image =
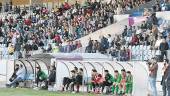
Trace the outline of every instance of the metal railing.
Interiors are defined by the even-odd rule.
[[[108,52],[103,55],[107,55],[110,59],[110,60],[125,61],[145,61],[152,58],[152,57],[156,57],[157,55],[161,55],[159,50],[152,50],[148,47],[150,46],[139,47],[139,46],[136,48],[131,48],[136,46],[131,46],[133,47],[129,48],[129,52],[130,50],[129,54],[127,52],[125,53],[129,55],[129,56],[126,55],[127,60],[126,58],[126,60],[122,60],[121,51],[119,50],[117,51],[117,55],[115,56],[111,56],[111,53],[110,55],[108,50],[106,51]],[[84,47],[77,49],[72,52],[73,53],[85,53],[86,51],[85,52],[86,48]],[[170,57],[170,50],[167,50],[167,57]],[[97,49],[96,52],[96,53],[100,53]],[[146,48],[147,47],[149,48]]]
[[[150,46],[140,47],[139,46],[135,48],[135,46],[131,46],[133,47],[129,48],[129,52],[122,53],[122,51],[121,50],[117,50],[114,55],[109,54],[109,49],[105,51],[107,52],[103,54],[107,56],[108,56],[109,60],[126,61],[145,61],[152,58],[153,57],[158,56],[156,55],[161,55],[159,50],[152,50],[148,48],[145,48],[147,47],[148,47]],[[57,52],[54,50],[50,51],[52,52],[47,52],[40,48],[39,49],[39,50],[34,51],[30,51],[26,52],[24,49],[24,51],[20,51],[20,54],[21,52],[23,58],[30,58],[28,57],[36,54],[49,53],[71,53],[69,54],[76,53],[88,53],[90,52],[86,52],[85,47],[82,47],[75,50],[71,52],[60,51],[64,48],[62,47],[60,48],[59,48]],[[15,51],[12,55],[10,53],[9,55],[8,48],[6,47],[1,48],[0,46],[0,59],[18,59],[18,54],[17,56]],[[168,50],[167,53],[167,57],[170,57],[170,50]],[[102,53],[97,50],[96,51],[95,53]]]

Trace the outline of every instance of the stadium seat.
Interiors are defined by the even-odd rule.
[[[150,50],[151,46],[149,46],[151,45],[147,46],[147,50]]]

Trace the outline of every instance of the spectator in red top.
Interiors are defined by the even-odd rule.
[[[87,14],[90,16],[92,16],[93,10],[91,9],[87,9],[86,11],[86,15]]]
[[[9,18],[9,23],[12,24],[13,24],[14,20],[12,16]]]
[[[45,6],[42,10],[43,15],[44,14],[48,14],[48,10]]]
[[[2,27],[3,23],[2,19],[0,19],[0,27]]]
[[[92,78],[91,83],[93,88],[93,92],[95,92],[95,90],[97,83],[98,74],[96,69],[93,69],[92,72]]]
[[[71,8],[71,7],[66,1],[64,4],[64,9],[67,10]]]
[[[137,45],[139,41],[139,39],[133,32],[132,36],[131,45]]]
[[[96,85],[95,91],[96,93],[100,93],[100,89],[104,81],[104,77],[100,74],[98,74],[98,76],[96,78],[96,83],[95,87]]]
[[[127,60],[130,60],[131,52],[129,48],[126,49],[127,53]]]
[[[24,20],[25,25],[30,26],[31,26],[31,20],[32,19],[28,18]]]
[[[59,44],[60,43],[62,43],[61,39],[59,34],[55,35],[55,39],[54,37],[55,42]]]
[[[80,39],[77,43],[77,48],[81,48],[82,46]]]

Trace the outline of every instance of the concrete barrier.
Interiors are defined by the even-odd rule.
[[[7,82],[13,73],[14,67],[14,61],[12,60],[0,60],[0,82]]]

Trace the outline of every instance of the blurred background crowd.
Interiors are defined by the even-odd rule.
[[[114,19],[114,15],[124,14],[128,11],[139,7],[148,2],[151,2],[151,0],[112,0],[106,3],[101,1],[93,1],[87,0],[83,5],[76,1],[75,4],[72,5],[66,2],[62,4],[51,9],[46,8],[48,7],[38,5],[34,5],[28,8],[27,7],[21,8],[18,6],[11,6],[12,3],[7,3],[1,7],[1,11],[7,12],[7,14],[1,16],[0,21],[0,44],[6,48],[8,52],[4,53],[12,55],[14,54],[16,58],[22,57],[23,50],[26,54],[27,57],[31,55],[30,51],[40,50],[44,52],[62,52],[69,53],[73,51],[82,47],[81,41],[78,39],[96,31],[102,28],[104,28],[112,24],[118,22]],[[99,52],[103,54],[109,54],[113,57],[122,57],[118,59],[128,61],[132,53],[132,47],[141,45],[150,47],[151,50],[160,49],[161,58],[167,57],[167,53],[166,50],[168,50],[170,45],[170,37],[169,33],[170,29],[170,21],[155,17],[157,16],[155,12],[163,11],[167,11],[170,9],[168,5],[170,1],[166,0],[157,1],[149,8],[145,8],[141,16],[146,16],[146,20],[141,23],[139,26],[125,25],[124,31],[120,34],[113,35],[108,33],[108,36],[101,36],[99,40],[92,40],[89,37],[89,42],[86,48],[85,47],[85,52],[90,53],[94,53]]]

